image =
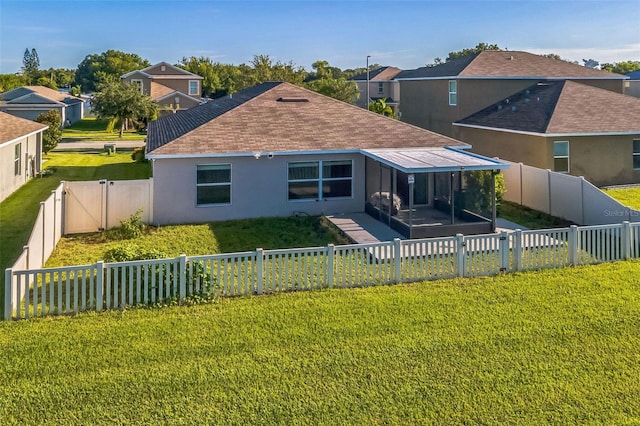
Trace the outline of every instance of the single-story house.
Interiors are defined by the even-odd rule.
[[[6,198],[31,178],[39,174],[41,170],[42,160],[42,133],[49,127],[43,124],[11,115],[0,111],[0,168],[0,202]]]
[[[22,86],[0,94],[0,111],[31,120],[35,120],[37,116],[50,110],[55,110],[60,113],[62,125],[75,123],[84,117],[84,100],[66,93],[62,92],[42,86]]]
[[[506,163],[467,152],[468,144],[363,109],[288,83],[268,82],[149,123],[146,149],[153,168],[153,203],[154,221],[158,224],[196,223],[257,217],[367,212],[410,238],[490,232],[495,226],[495,197],[487,199],[483,208],[464,203],[474,197],[465,196],[467,174],[484,169],[496,173],[508,167]]]
[[[479,154],[523,163],[535,167],[582,176],[595,185],[600,186],[620,184],[640,183],[640,99],[568,80],[539,82],[480,111],[454,123],[454,137],[473,145],[472,150]]]

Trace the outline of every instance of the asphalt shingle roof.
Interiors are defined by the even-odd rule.
[[[43,130],[47,128],[46,125],[26,119],[14,116],[8,113],[0,112],[0,144],[11,141],[39,130]]]
[[[458,147],[467,145],[460,141],[389,118],[288,83],[269,82],[259,85],[227,97],[210,101],[200,106],[150,122],[146,147],[150,154],[163,155],[180,155],[338,150],[349,150],[371,148]]]
[[[607,79],[625,79],[622,75],[586,67],[560,60],[521,51],[485,51],[430,67],[424,67],[413,70],[405,70],[394,78],[399,79],[450,77],[456,76],[465,77],[520,77],[543,78],[566,78],[573,77]]]
[[[396,75],[402,71],[400,69],[395,67],[386,66],[375,69],[369,72],[369,81],[386,81],[394,79]],[[352,77],[350,80],[359,81],[366,81],[367,77],[367,73],[365,72]]]
[[[570,81],[546,81],[532,86],[457,122],[461,124],[526,132],[557,134],[618,133],[640,132],[640,99],[606,90]]]

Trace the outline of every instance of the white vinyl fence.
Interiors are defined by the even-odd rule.
[[[72,314],[88,310],[118,309],[130,305],[155,303],[172,298],[180,300],[192,296],[208,298],[339,287],[355,287],[469,276],[490,275],[506,272],[606,262],[640,257],[640,223],[625,222],[621,224],[543,230],[517,231],[510,233],[449,237],[419,240],[399,240],[377,243],[279,250],[258,250],[249,252],[200,256],[181,256],[176,258],[115,263],[98,262],[90,265],[26,270],[6,269],[5,274],[5,320],[50,315]]]
[[[615,224],[623,221],[640,222],[640,212],[623,205],[583,178],[533,167],[518,163],[508,162],[511,167],[502,171],[505,181],[506,189],[504,200],[516,203],[554,216],[563,218],[575,223],[585,225]]]
[[[40,203],[39,211],[37,216],[29,238],[21,253],[16,260],[12,267],[15,270],[25,270],[42,268],[53,251],[63,234],[63,198],[64,186],[62,182],[56,189],[51,191],[51,195],[44,201]],[[23,286],[18,286],[16,282],[5,283],[5,287],[9,286],[16,298],[22,299],[28,289]]]

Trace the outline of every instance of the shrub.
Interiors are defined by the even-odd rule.
[[[132,160],[136,162],[136,163],[140,163],[146,161],[145,154],[145,147],[139,147],[134,149],[131,155]]]
[[[106,251],[104,255],[104,261],[109,262],[121,262],[151,259],[158,259],[170,257],[166,254],[156,249],[148,249],[142,248],[134,244],[128,244],[115,247]]]
[[[50,110],[37,116],[35,121],[49,126],[49,128],[43,132],[42,149],[45,154],[47,153],[56,147],[62,138],[62,129],[61,131],[62,120],[59,112],[55,110]]]
[[[142,220],[142,208],[141,208],[128,218],[120,221],[120,226],[112,229],[108,231],[109,238],[121,240],[126,239],[132,239],[140,237],[145,229],[147,227]]]

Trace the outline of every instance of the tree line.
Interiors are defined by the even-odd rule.
[[[347,69],[331,66],[327,60],[318,60],[312,64],[312,69],[308,70],[291,62],[283,62],[274,60],[267,55],[255,55],[249,62],[238,65],[215,62],[206,57],[184,57],[175,65],[203,77],[202,96],[209,97],[217,97],[233,93],[265,81],[285,81],[307,87],[312,90],[349,102],[357,95],[357,90],[348,80],[358,74],[366,72],[365,67]],[[27,49],[24,54],[22,72],[18,74],[0,74],[0,92],[24,85],[41,85],[55,89],[66,87],[73,90],[74,94],[92,92],[96,91],[99,85],[110,79],[119,79],[122,74],[151,65],[149,61],[136,54],[113,50],[87,55],[75,70],[57,68],[40,69],[40,63],[36,49]],[[600,66],[602,70],[623,74],[640,69],[640,61],[626,61],[600,64],[592,59],[583,59],[584,65],[590,67]],[[444,60],[437,58],[426,66],[432,66],[485,50],[505,50],[495,44],[487,43],[479,43],[474,47],[451,52]],[[562,60],[560,56],[551,53],[544,56]],[[379,64],[371,64],[370,69],[377,69]]]

